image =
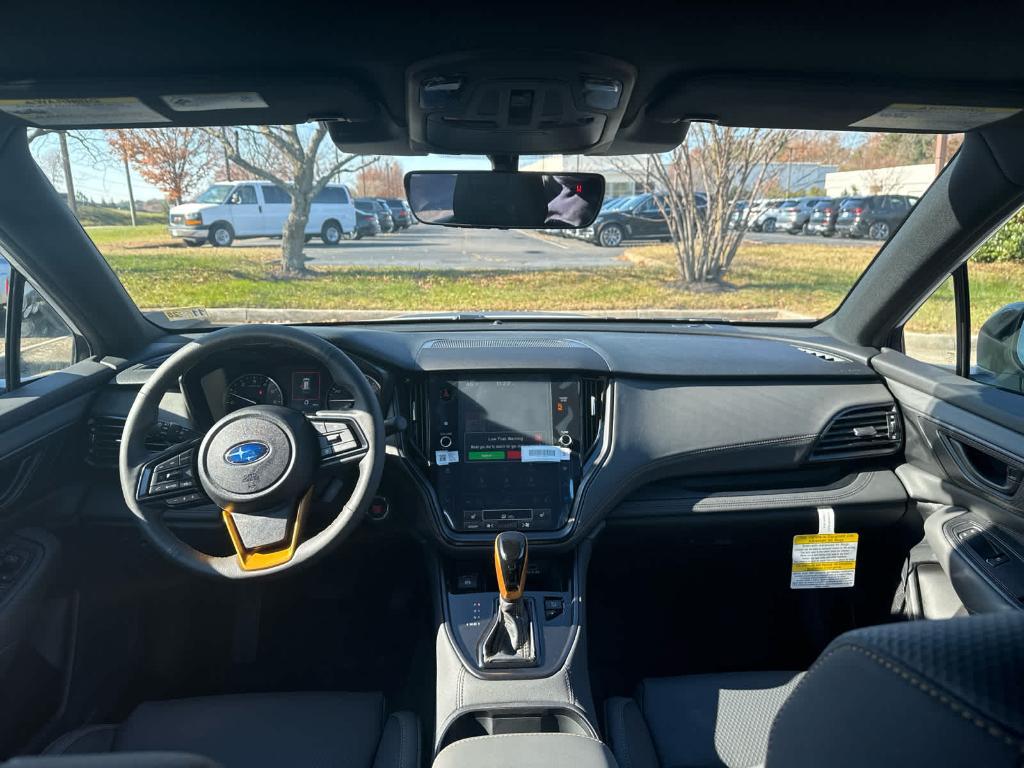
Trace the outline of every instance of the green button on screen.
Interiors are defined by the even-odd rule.
[[[503,461],[506,457],[505,451],[497,450],[493,450],[489,451],[468,451],[468,461]]]

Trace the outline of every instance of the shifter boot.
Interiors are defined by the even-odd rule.
[[[480,647],[480,663],[483,668],[508,667],[523,667],[536,665],[537,659],[533,617],[533,599],[521,598],[512,602],[499,597],[498,608],[494,617],[482,636]]]

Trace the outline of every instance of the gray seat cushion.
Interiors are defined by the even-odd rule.
[[[324,693],[250,694],[174,700],[141,704],[121,725],[89,726],[60,738],[46,750],[47,754],[64,753],[170,751],[191,753],[209,758],[226,768],[293,765],[328,768],[412,768],[419,763],[419,726],[414,716],[403,712],[386,718],[384,696],[374,693]]]
[[[638,689],[635,706],[630,700],[612,699],[606,707],[608,734],[618,761],[624,766],[674,768],[705,766],[726,766],[740,768],[759,765],[765,761],[770,729],[777,713],[802,676],[800,672],[752,672],[696,675],[645,680]]]
[[[820,656],[777,717],[769,741],[767,768],[882,766],[930,765],[967,766],[1020,766],[1024,760],[1024,614],[1017,612],[880,626],[851,632],[836,639]]]

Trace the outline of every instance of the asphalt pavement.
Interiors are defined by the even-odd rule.
[[[313,265],[340,265],[374,267],[388,266],[456,270],[529,270],[626,266],[626,262],[618,259],[624,248],[605,248],[581,241],[544,235],[536,232],[462,229],[422,225],[417,225],[399,232],[343,242],[336,246],[327,246],[316,239],[307,244],[305,252]],[[265,239],[237,241],[234,247],[273,246],[280,241]]]
[[[406,230],[352,241],[346,240],[336,246],[326,246],[316,238],[307,244],[305,251],[312,264],[372,267],[406,267],[439,270],[529,270],[626,266],[627,262],[618,258],[626,247],[645,244],[628,242],[618,248],[604,248],[585,241],[520,230],[485,230],[416,225]],[[811,243],[826,246],[877,243],[869,240],[850,240],[845,238],[748,232],[746,241],[776,244]],[[262,238],[237,241],[233,247],[264,247],[278,244],[279,240]]]

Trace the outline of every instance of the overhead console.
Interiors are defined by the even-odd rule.
[[[600,425],[602,381],[561,374],[550,375],[501,373],[460,377],[443,374],[430,375],[419,392],[420,404],[413,428],[438,500],[444,523],[452,532],[491,534],[502,530],[555,531],[566,526]]]
[[[636,77],[634,67],[607,57],[584,54],[537,56],[535,52],[521,57],[507,51],[490,55],[464,54],[427,60],[408,70],[406,102],[410,145],[414,150],[474,154],[511,154],[595,152],[610,145],[623,118]]]

